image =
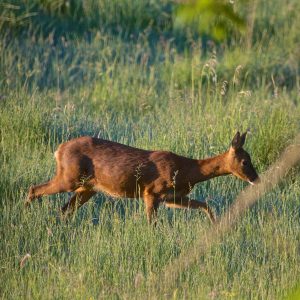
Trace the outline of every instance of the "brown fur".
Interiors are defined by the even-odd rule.
[[[205,202],[201,202],[189,199],[187,196],[196,183],[222,175],[233,174],[244,180],[254,182],[258,177],[251,163],[249,154],[242,149],[246,133],[241,136],[237,133],[229,150],[222,154],[208,159],[198,160],[177,155],[171,152],[163,151],[149,151],[135,148],[114,142],[91,137],[80,137],[61,144],[55,154],[57,165],[57,172],[55,177],[47,183],[31,187],[26,203],[27,205],[34,199],[41,196],[64,192],[76,192],[70,200],[61,210],[65,213],[74,211],[75,207],[79,207],[90,199],[96,192],[101,191],[113,196],[132,198],[140,197],[144,199],[148,221],[151,222],[152,217],[156,215],[159,204],[163,202],[169,207],[178,208],[202,208],[213,222],[214,217],[210,209]],[[243,165],[246,160],[248,165]]]

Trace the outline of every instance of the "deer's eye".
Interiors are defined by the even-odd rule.
[[[248,165],[248,161],[247,160],[243,160],[242,163],[243,166],[247,166]]]

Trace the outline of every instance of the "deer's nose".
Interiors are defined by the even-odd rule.
[[[251,181],[248,182],[252,185],[255,185],[261,182],[261,180],[258,176],[255,180]]]

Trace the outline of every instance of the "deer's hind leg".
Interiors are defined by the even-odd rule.
[[[71,185],[66,185],[57,178],[59,177],[56,177],[51,180],[45,183],[38,185],[34,186],[30,186],[27,198],[25,204],[27,206],[35,199],[45,195],[50,195],[63,192],[73,191],[74,186],[73,188]]]
[[[70,214],[74,212],[75,210],[76,209],[80,207],[89,200],[92,196],[96,194],[97,193],[93,190],[88,189],[84,187],[79,187],[75,192],[75,193],[67,203],[61,209],[63,214]]]
[[[47,182],[39,185],[31,186],[29,189],[28,195],[25,204],[27,206],[35,199],[45,195],[50,195],[65,192],[72,192],[76,190],[80,184],[80,180],[78,179],[78,175],[75,171],[73,175],[71,170],[63,170],[59,167],[57,174],[54,178]]]
[[[62,150],[60,150],[61,146],[55,153],[56,162],[57,166],[57,172],[55,177],[51,180],[45,183],[38,185],[30,187],[27,199],[25,205],[27,206],[35,199],[45,195],[50,195],[65,192],[72,192],[79,188],[82,184],[81,179],[85,173],[82,167],[83,162],[79,159],[71,160],[66,160],[62,161]],[[88,177],[87,175],[83,177]]]

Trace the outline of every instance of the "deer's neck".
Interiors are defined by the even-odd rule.
[[[224,153],[210,158],[199,160],[196,161],[195,169],[193,170],[194,180],[196,182],[204,181],[218,176],[226,175],[230,173],[229,170],[227,163],[227,152]]]

